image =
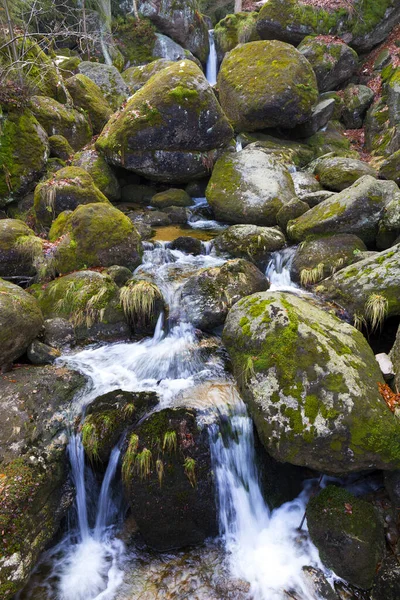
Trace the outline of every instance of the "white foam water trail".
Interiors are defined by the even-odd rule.
[[[212,86],[216,84],[217,80],[217,67],[218,63],[216,50],[215,46],[214,31],[212,28],[209,32],[209,44],[210,48],[206,68],[206,78]]]
[[[236,152],[240,152],[243,148],[242,142],[240,138],[238,138],[240,137],[236,138]]]
[[[299,294],[305,293],[296,284],[292,282],[290,271],[296,247],[290,247],[272,253],[271,257],[266,269],[265,274],[270,284],[269,291],[288,291]]]
[[[119,445],[117,445],[112,450],[106,472],[103,479],[98,504],[98,509],[94,531],[94,539],[101,541],[103,535],[113,516],[114,503],[112,501],[110,494],[110,487],[115,475],[118,465],[121,451]]]
[[[218,497],[220,533],[224,541],[228,553],[232,577],[249,581],[251,588],[251,599],[256,600],[284,600],[291,596],[302,600],[317,600],[317,596],[310,596],[310,590],[302,576],[302,567],[309,565],[323,569],[317,550],[305,534],[301,535],[297,529],[304,513],[307,497],[305,491],[296,499],[270,512],[262,496],[256,464],[252,420],[248,417],[244,403],[240,399],[233,408],[227,432],[220,431],[216,423],[209,428],[210,436],[212,464],[216,479]]]
[[[71,475],[76,491],[76,508],[78,520],[80,537],[83,542],[89,538],[89,531],[87,507],[86,501],[85,478],[85,454],[80,435],[71,435],[67,449],[71,468]]]

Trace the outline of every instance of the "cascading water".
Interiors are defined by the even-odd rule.
[[[279,251],[273,252],[265,272],[267,278],[270,283],[270,291],[288,291],[299,294],[304,293],[297,285],[292,282],[290,272],[292,263],[296,249],[296,247],[290,247]]]
[[[217,81],[217,63],[218,63],[214,37],[214,31],[212,28],[209,32],[209,44],[210,48],[206,68],[206,77],[210,85],[215,85]]]

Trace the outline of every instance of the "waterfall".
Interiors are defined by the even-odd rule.
[[[318,552],[306,536],[297,530],[306,506],[307,495],[304,491],[298,498],[270,512],[262,496],[256,464],[253,433],[253,424],[246,411],[245,405],[240,399],[233,407],[226,430],[216,424],[209,427],[213,471],[215,471],[219,511],[219,523],[220,533],[228,553],[231,573],[236,578],[248,581],[251,587],[251,598],[255,600],[283,600],[291,596],[301,600],[317,600],[317,596],[310,595],[310,590],[302,576],[302,567],[309,565],[323,569]]]
[[[274,252],[271,254],[271,258],[267,266],[265,274],[270,284],[270,291],[290,291],[298,294],[305,293],[297,285],[292,282],[290,272],[292,263],[296,249],[296,247],[290,247],[279,251]]]
[[[217,80],[217,55],[215,45],[214,35],[214,31],[212,28],[209,32],[209,43],[210,49],[206,67],[206,77],[208,81],[212,86],[216,84]]]

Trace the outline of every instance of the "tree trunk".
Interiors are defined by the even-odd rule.
[[[242,0],[235,0],[234,11],[235,13],[243,11],[242,10]]]
[[[9,32],[10,37],[13,60],[16,63],[18,63],[18,57],[17,46],[15,40],[14,31],[8,4],[8,0],[3,0],[3,4],[5,9],[7,21]]]
[[[133,6],[133,13],[136,19],[139,19],[139,15],[137,5],[137,0],[132,0]]]

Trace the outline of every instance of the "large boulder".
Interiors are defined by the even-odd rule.
[[[261,227],[253,225],[232,225],[214,239],[214,247],[217,253],[227,253],[233,257],[246,259],[254,263],[261,268],[265,268],[269,259],[270,253],[282,249],[285,245],[286,241],[284,236],[278,228]]]
[[[400,149],[400,68],[393,69],[389,66],[388,71],[383,78],[382,94],[369,109],[366,115],[365,122],[365,148],[374,154],[387,157]]]
[[[217,534],[217,523],[214,490],[209,441],[206,429],[198,429],[195,410],[186,408],[179,409],[166,409],[154,413],[139,425],[133,434],[128,437],[128,446],[125,451],[122,464],[122,475],[127,499],[141,535],[147,545],[159,551],[165,551],[201,543],[207,538]]]
[[[362,85],[350,84],[345,89],[343,93],[343,101],[341,113],[341,118],[347,129],[360,129],[363,124],[366,112],[372,103],[374,98],[374,92],[369,87]]]
[[[260,40],[256,30],[257,12],[237,12],[233,14],[229,14],[223,19],[217,23],[214,29],[214,36],[216,49],[219,62],[222,62],[224,55],[232,50],[239,44]]]
[[[113,117],[103,131],[96,144],[97,149],[103,154],[109,163],[120,166],[152,179],[168,182],[184,182],[206,175],[220,152],[231,140],[233,132],[213,93],[212,89],[199,68],[192,61],[181,61],[160,71],[151,78],[128,102],[125,108]]]
[[[283,292],[266,292],[246,297],[237,303],[229,312],[223,332],[223,340],[231,358],[234,374],[254,421],[262,443],[270,454],[278,460],[308,467],[324,472],[341,473],[377,468],[391,470],[400,464],[400,423],[387,406],[379,392],[378,385],[382,378],[378,364],[370,347],[361,333],[309,300]]]
[[[112,115],[112,111],[110,105],[104,96],[99,86],[91,79],[80,73],[66,80],[65,84],[73,100],[75,106],[80,108],[88,114],[89,120],[95,135],[100,133],[102,129]]]
[[[311,115],[312,108],[318,97],[317,84],[314,72],[306,59],[293,46],[277,41],[256,41],[240,45],[226,55],[221,66],[218,76],[219,99],[224,110],[236,131],[253,131],[270,127],[280,127],[291,128],[308,120]]]
[[[87,144],[91,139],[93,133],[88,121],[84,115],[76,110],[65,106],[57,101],[47,97],[41,96],[35,96],[31,98],[30,107],[32,112],[49,136],[56,135],[61,135],[66,138],[74,150],[78,150]]]
[[[221,266],[202,269],[187,279],[180,292],[180,304],[189,322],[200,329],[208,331],[223,324],[230,308],[243,297],[249,294],[268,289],[268,283],[266,277],[254,265],[243,259],[229,260]]]
[[[129,90],[117,68],[111,65],[107,65],[103,64],[86,61],[82,61],[78,66],[79,73],[83,74],[94,82],[100,89],[104,97],[113,110],[117,110],[129,95]]]
[[[18,286],[0,279],[0,368],[10,366],[12,362],[23,354],[29,345],[38,336],[43,324],[43,316],[37,301],[33,297]]]
[[[130,219],[116,208],[109,204],[98,203],[81,205],[68,215],[60,214],[59,219],[60,228],[56,227],[57,220],[54,225],[57,237],[62,236],[61,240],[56,247],[53,255],[54,267],[61,274],[88,267],[109,267],[113,265],[123,266],[132,269],[136,268],[141,262],[142,249],[140,235]]]
[[[152,76],[167,67],[172,66],[173,62],[172,60],[158,59],[146,65],[134,66],[127,69],[121,74],[128,87],[131,94],[133,94],[143,87]]]
[[[206,190],[206,197],[217,219],[236,224],[249,224],[270,226],[277,225],[276,216],[280,208],[295,196],[294,184],[289,172],[279,159],[254,144],[237,153],[225,153],[216,163]]]
[[[303,40],[298,49],[307,59],[313,68],[316,75],[319,91],[324,92],[336,89],[350,78],[356,70],[358,66],[358,57],[356,52],[339,39],[332,37],[323,36],[319,37],[308,37]]]
[[[42,253],[42,240],[35,236],[34,232],[22,221],[15,219],[0,219],[0,277],[13,278],[28,278],[34,276],[36,272],[37,261]]]
[[[393,182],[378,181],[368,174],[359,179],[350,187],[322,202],[303,215],[288,223],[287,231],[289,238],[296,242],[300,242],[310,235],[332,233],[349,233],[357,235],[368,245],[374,245],[378,233],[379,223],[389,202],[400,193],[397,185]]]
[[[332,157],[319,160],[313,172],[317,175],[322,186],[327,189],[332,191],[339,192],[351,186],[356,181],[365,175],[377,176],[377,171],[363,161],[355,159],[342,157]]]
[[[367,589],[371,588],[376,571],[384,556],[385,544],[383,521],[372,504],[362,499],[356,497],[345,489],[329,485],[316,496],[310,499],[307,509],[307,524],[311,539],[319,550],[321,559],[326,566],[334,571],[337,576],[341,577],[351,584],[361,588]]]
[[[11,111],[0,115],[0,163],[2,167],[0,171],[0,209],[16,197],[28,191],[31,185],[44,169],[49,155],[49,144],[46,132],[31,112],[27,109],[23,111]]]
[[[148,18],[156,25],[157,29],[177,42],[194,54],[202,63],[206,63],[209,51],[208,28],[204,19],[200,13],[197,0],[141,0],[138,7],[142,15]]]
[[[70,166],[74,166],[84,170],[91,176],[95,185],[110,201],[115,202],[119,200],[121,196],[121,192],[119,182],[113,170],[104,159],[104,157],[97,152],[94,147],[91,147],[76,154],[75,155]]]
[[[379,172],[379,176],[382,178],[395,181],[400,186],[400,149],[392,154],[380,165]]]
[[[201,67],[201,63],[191,52],[180,45],[167,36],[160,33],[155,33],[155,41],[153,49],[153,57],[169,61],[190,60],[194,62]]]
[[[104,194],[96,187],[90,174],[83,169],[78,167],[66,167],[56,172],[51,179],[46,180],[38,184],[35,190],[34,197],[34,209],[37,221],[46,226],[50,226],[53,219],[57,217],[60,213],[66,210],[73,210],[78,206],[82,204],[93,203],[109,203]]]

